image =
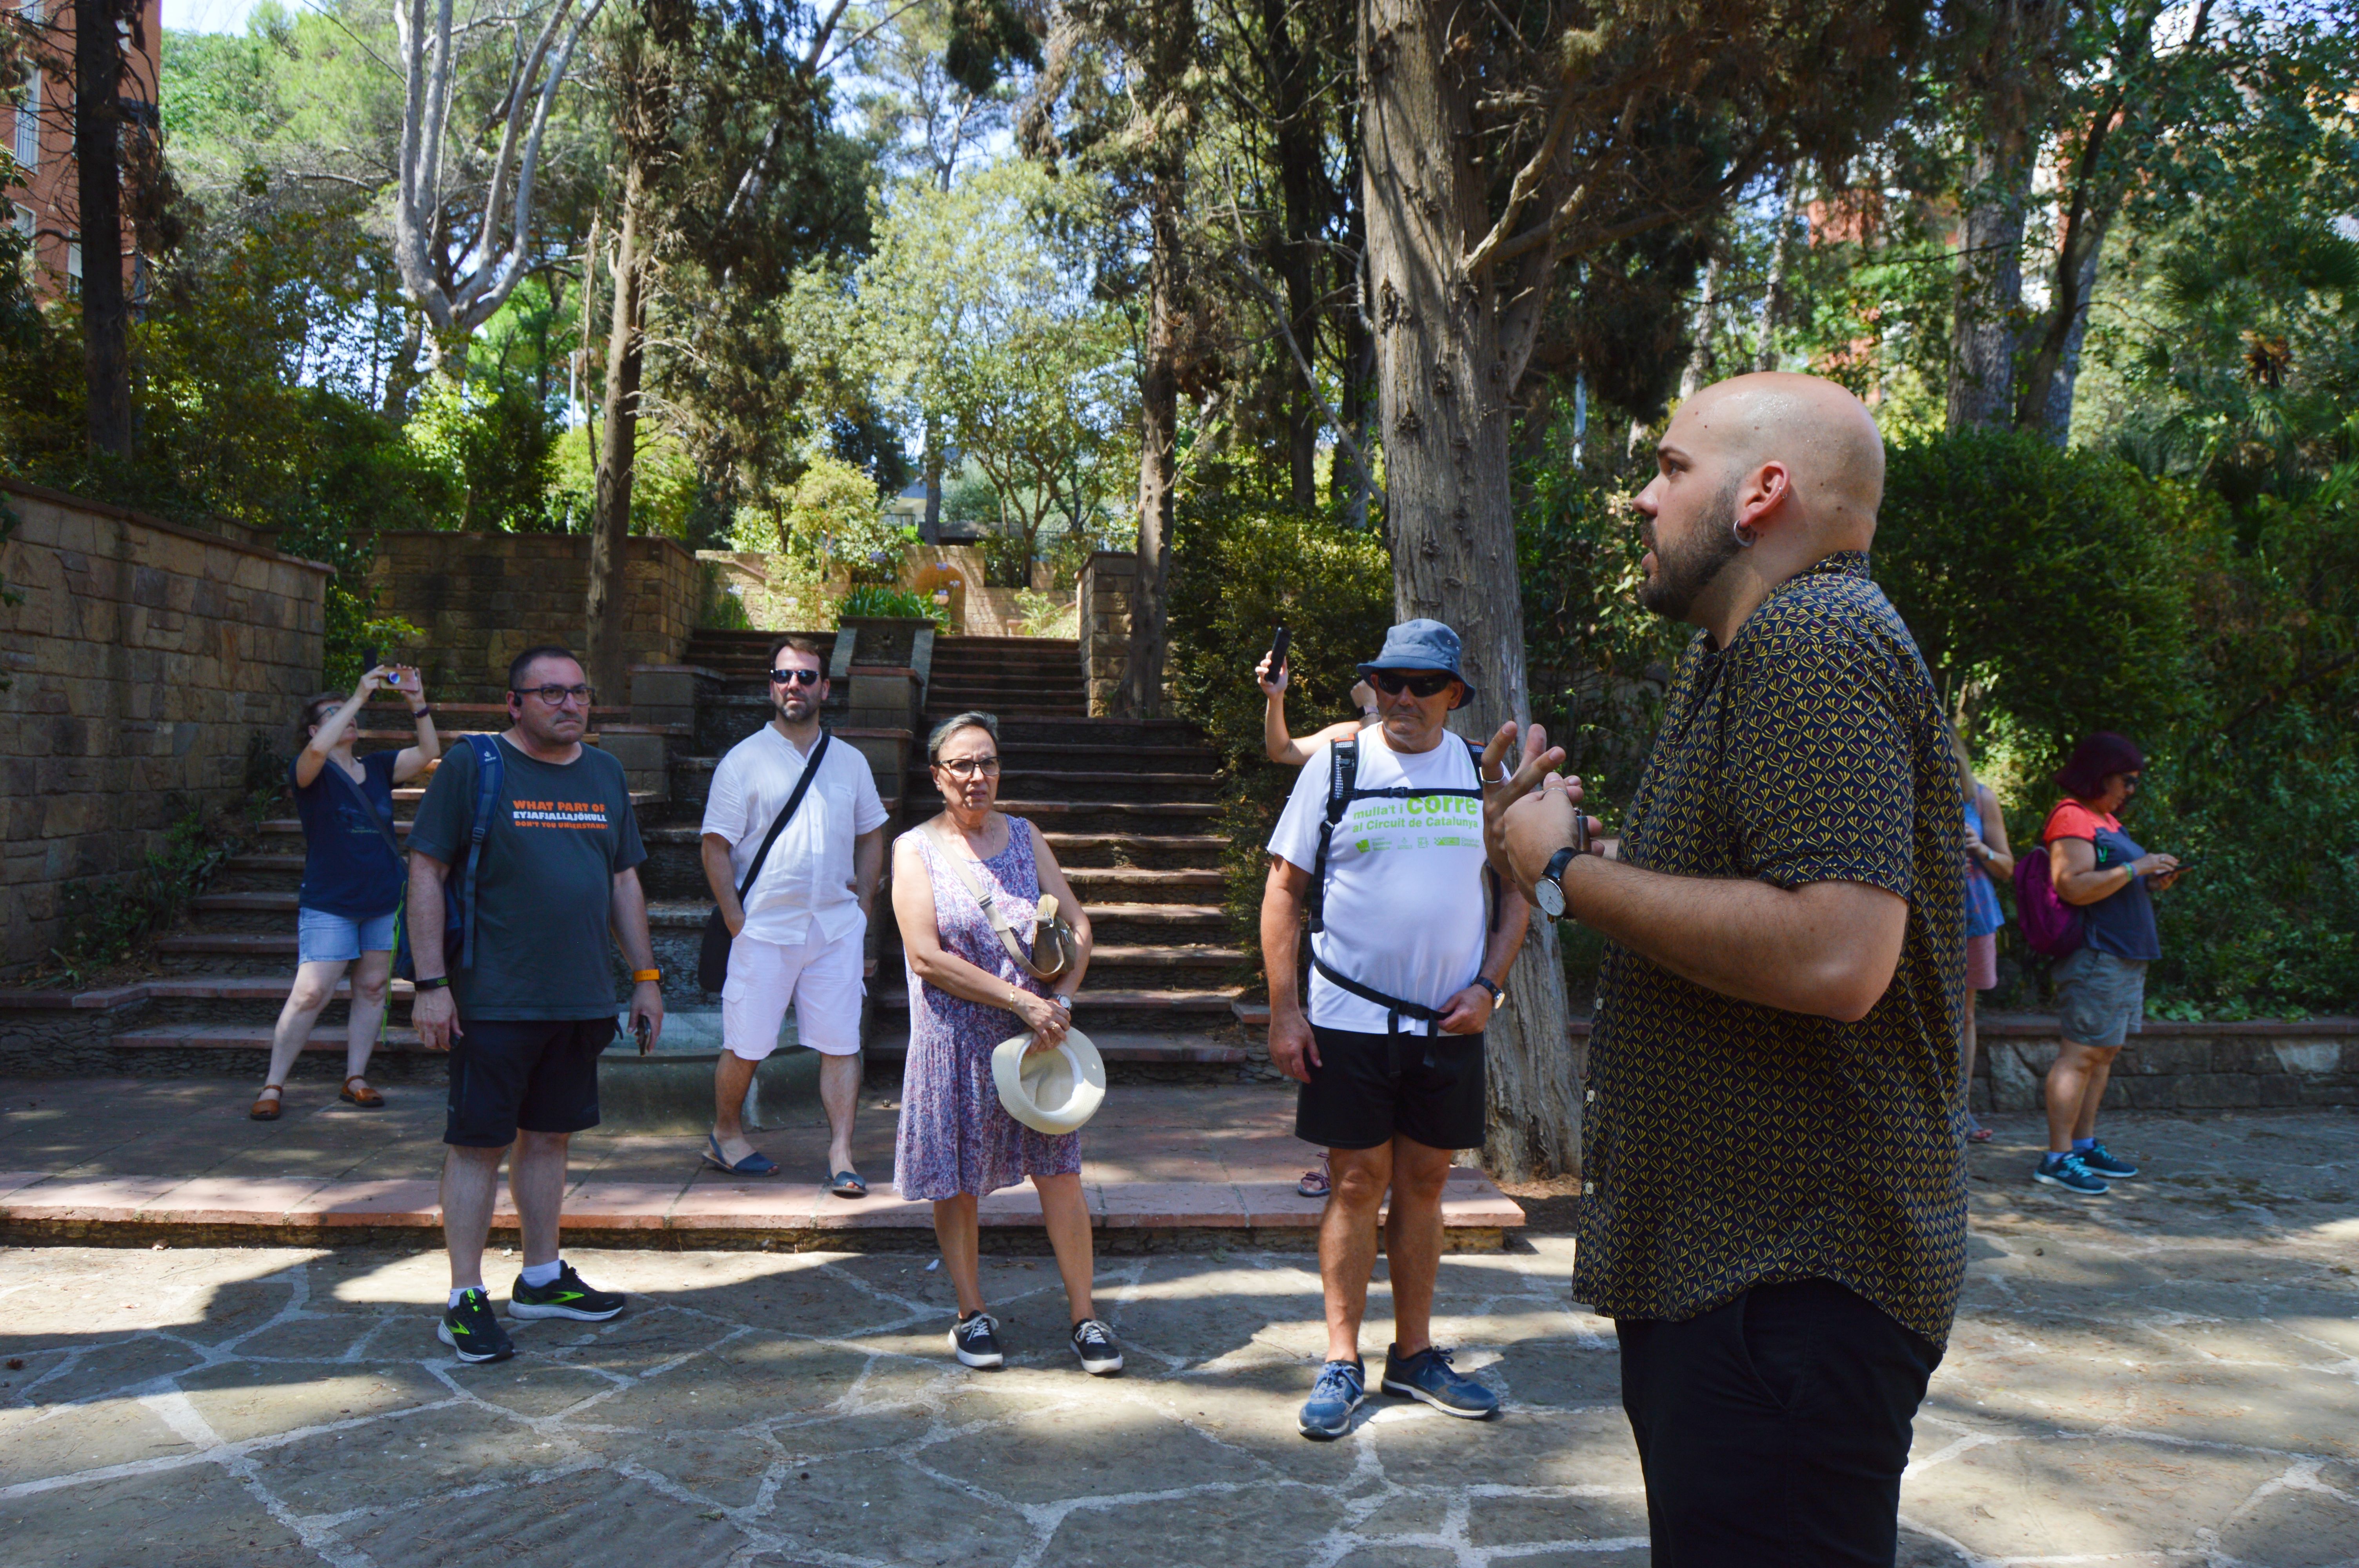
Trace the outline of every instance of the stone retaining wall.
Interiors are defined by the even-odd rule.
[[[2201,1109],[2359,1104],[2359,1020],[2343,1018],[2304,1021],[2260,1020],[2232,1023],[2148,1020],[2114,1061],[2106,1098],[2109,1107],[2146,1109]],[[1975,1109],[2018,1112],[2041,1109],[2044,1076],[2059,1051],[2055,1020],[2037,1016],[1993,1014],[1980,1022],[1978,1059],[1973,1098]]]
[[[0,575],[24,601],[0,610],[0,975],[46,957],[59,941],[65,892],[139,866],[187,808],[224,806],[243,789],[249,747],[258,734],[288,750],[298,705],[320,684],[324,654],[324,589],[331,569],[269,548],[2,479],[0,498],[20,519],[16,535],[0,552]]]
[[[429,530],[383,533],[368,579],[377,614],[405,619],[425,631],[424,644],[407,653],[425,671],[429,694],[445,700],[497,701],[505,689],[506,666],[516,654],[536,643],[557,643],[581,650],[585,643],[584,610],[592,540],[588,535],[451,534]],[[694,554],[668,537],[635,536],[628,540],[626,663],[678,665],[701,611],[705,577]],[[599,702],[619,706],[629,700],[628,693],[600,693]]]

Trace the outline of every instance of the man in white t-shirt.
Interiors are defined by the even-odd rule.
[[[716,1068],[715,1119],[705,1161],[734,1174],[768,1175],[779,1169],[745,1139],[740,1109],[758,1064],[776,1049],[788,1006],[795,1008],[799,1043],[821,1054],[821,1095],[830,1122],[829,1185],[839,1195],[856,1198],[867,1190],[854,1167],[851,1145],[861,1074],[859,1033],[865,929],[883,863],[885,811],[864,756],[852,745],[830,741],[810,785],[773,844],[741,906],[737,892],[779,812],[790,802],[822,737],[819,715],[829,691],[822,647],[808,638],[781,637],[767,659],[774,719],[726,753],[713,774],[701,829],[701,858],[708,882],[733,938],[723,999],[723,1050]]]
[[[1416,619],[1393,628],[1379,657],[1358,667],[1377,691],[1381,720],[1352,740],[1318,745],[1306,762],[1268,845],[1272,860],[1260,923],[1271,997],[1270,1054],[1277,1067],[1300,1082],[1296,1136],[1331,1151],[1332,1187],[1321,1225],[1320,1252],[1329,1336],[1327,1358],[1299,1424],[1306,1437],[1342,1436],[1365,1391],[1357,1340],[1375,1252],[1375,1219],[1388,1187],[1393,1196],[1386,1230],[1396,1329],[1381,1385],[1456,1415],[1480,1419],[1497,1408],[1491,1390],[1455,1371],[1430,1338],[1430,1318],[1442,1233],[1440,1199],[1454,1150],[1481,1145],[1485,1132],[1483,1035],[1525,933],[1529,909],[1512,887],[1486,897],[1478,753],[1445,728],[1447,715],[1473,694],[1461,674],[1460,639],[1441,622]],[[1307,909],[1313,935],[1309,1011],[1297,989],[1299,930]]]

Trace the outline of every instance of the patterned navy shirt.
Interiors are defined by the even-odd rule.
[[[1835,554],[1773,590],[1723,651],[1701,633],[1684,653],[1668,697],[1664,721],[1628,813],[1621,858],[1673,875],[1757,878],[1784,888],[1832,880],[1881,887],[1908,901],[1905,942],[1891,986],[1864,1019],[1852,1024],[1740,1001],[1690,982],[1616,945],[1606,947],[1589,1057],[1582,1217],[1572,1293],[1608,1315],[1681,1321],[1726,1303],[1756,1283],[1823,1277],[1853,1290],[1934,1342],[1945,1342],[1964,1278],[1967,1201],[1957,1077],[1963,968],[1962,793],[1941,707],[1913,639],[1869,576],[1865,554]]]

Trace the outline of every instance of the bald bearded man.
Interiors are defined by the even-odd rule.
[[[1647,553],[1641,604],[1700,628],[1680,665],[1614,860],[1573,852],[1580,784],[1554,774],[1563,757],[1533,730],[1517,773],[1485,800],[1491,857],[1546,913],[1573,915],[1607,936],[1587,1066],[1582,1211],[1572,1294],[1617,1320],[1625,1406],[1643,1464],[1655,1568],[1891,1565],[1912,1422],[1949,1332],[1964,1270],[1966,1202],[1955,1041],[1963,992],[1962,794],[1941,706],[1916,646],[1867,571],[1884,474],[1883,443],[1868,411],[1838,385],[1807,376],[1764,373],[1714,384],[1681,406],[1658,447],[1658,473],[1634,502]],[[1492,741],[1484,776],[1495,776],[1515,739],[1511,725]]]

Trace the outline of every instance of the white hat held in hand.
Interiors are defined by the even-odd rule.
[[[1103,1103],[1106,1081],[1103,1063],[1093,1043],[1080,1030],[1069,1028],[1062,1043],[1054,1049],[1026,1058],[1034,1037],[1029,1033],[1003,1041],[993,1052],[993,1072],[998,1096],[1006,1110],[1023,1126],[1049,1135],[1075,1132],[1095,1114]]]

